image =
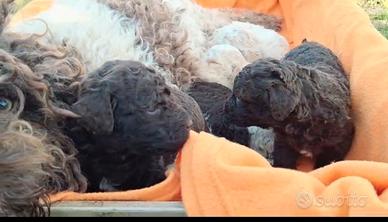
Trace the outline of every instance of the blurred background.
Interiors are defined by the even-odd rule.
[[[357,0],[358,4],[363,8],[364,8],[369,15],[372,21],[372,22],[379,31],[387,38],[388,38],[388,0]]]
[[[387,38],[388,38],[388,0],[355,0],[361,7],[365,9],[365,10],[369,15],[372,21],[372,22],[379,31]],[[27,3],[32,0],[16,0],[18,7],[21,7]]]

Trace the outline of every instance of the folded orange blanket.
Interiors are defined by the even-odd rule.
[[[190,137],[177,159],[176,168],[171,171],[167,180],[155,186],[139,190],[125,192],[80,194],[67,192],[54,195],[51,201],[68,200],[182,200],[189,216],[272,216],[276,215],[331,216],[343,216],[388,215],[388,176],[388,135],[388,118],[385,113],[388,103],[388,77],[385,73],[388,66],[388,42],[372,25],[366,13],[351,0],[196,0],[201,4],[208,7],[237,7],[246,8],[283,17],[284,25],[282,32],[293,47],[300,43],[304,38],[319,42],[332,49],[340,58],[350,76],[354,117],[356,124],[356,133],[352,149],[345,160],[311,172],[305,172],[271,167],[264,158],[250,149],[206,133],[191,133]],[[35,0],[29,5],[46,3],[50,0]],[[30,6],[31,10],[40,10],[45,7]],[[304,162],[301,167],[308,170],[308,163]],[[28,14],[28,5],[23,11]],[[24,18],[19,14],[17,18]]]

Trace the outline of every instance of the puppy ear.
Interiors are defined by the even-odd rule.
[[[90,91],[85,93],[81,95],[76,103],[72,105],[72,111],[81,116],[79,120],[80,124],[88,130],[90,130],[93,134],[104,135],[109,134],[113,131],[114,125],[114,120],[111,99],[108,91],[104,90],[97,91]]]
[[[271,87],[269,91],[269,100],[271,112],[273,118],[278,121],[282,121],[286,119],[289,115],[295,108],[298,102],[296,96],[291,90],[287,89],[284,85],[276,84]]]

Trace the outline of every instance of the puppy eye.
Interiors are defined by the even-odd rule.
[[[8,99],[1,97],[0,98],[0,112],[7,112],[11,110],[12,106],[12,102]]]

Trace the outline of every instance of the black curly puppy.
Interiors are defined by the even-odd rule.
[[[161,182],[165,177],[165,172],[167,165],[172,163],[174,156],[183,145],[188,138],[190,129],[199,131],[204,129],[204,121],[200,109],[193,99],[178,90],[168,86],[160,74],[138,62],[121,60],[107,62],[101,67],[90,74],[80,84],[81,91],[77,102],[72,105],[72,110],[82,117],[76,121],[69,124],[68,133],[75,143],[80,152],[79,159],[83,172],[89,180],[88,192],[99,191],[105,191],[126,190],[142,188]]]
[[[191,85],[187,92],[191,97],[193,97],[200,107],[204,116],[206,124],[206,131],[214,135],[219,136],[249,147],[250,137],[247,127],[239,127],[233,124],[224,111],[224,107],[225,103],[229,98],[232,94],[232,91],[228,88],[220,84],[214,82],[194,81]]]
[[[261,59],[245,67],[235,79],[233,95],[227,104],[226,108],[231,115],[234,122],[241,126],[249,126],[272,127],[275,133],[274,166],[289,168],[295,168],[298,155],[304,155],[315,159],[315,167],[320,167],[335,161],[342,160],[351,147],[354,130],[354,126],[350,114],[351,107],[349,83],[338,57],[326,47],[314,42],[303,41],[300,46],[292,50],[281,60],[269,59],[270,58]]]
[[[232,95],[232,91],[223,85],[213,82],[208,82],[197,80],[191,84],[190,88],[186,92],[199,104],[206,122],[206,131],[216,136],[223,137],[229,140],[251,148],[260,153],[270,161],[272,161],[273,139],[273,134],[271,130],[267,130],[256,127],[240,127],[233,123],[230,115],[225,111],[225,104]]]

